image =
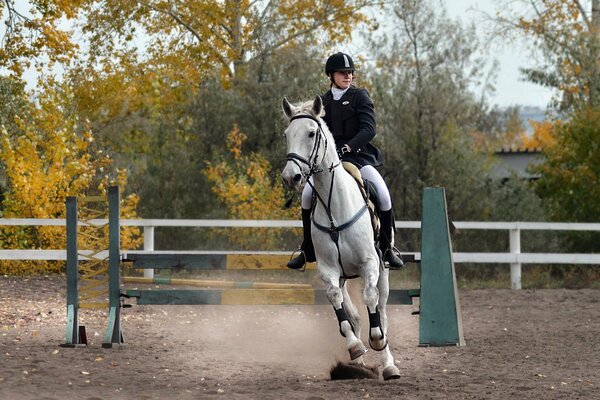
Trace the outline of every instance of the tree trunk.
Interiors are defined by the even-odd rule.
[[[598,43],[600,43],[600,0],[592,0],[592,4],[591,23],[592,34],[595,40],[596,44],[595,49],[598,49]],[[593,72],[594,76],[592,78],[590,88],[590,103],[595,105],[598,101],[598,97],[600,89],[597,85],[600,73],[599,68],[598,61],[600,61],[600,51],[596,50],[596,60],[595,67]]]

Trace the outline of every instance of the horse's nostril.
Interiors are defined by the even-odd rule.
[[[298,182],[302,179],[302,175],[300,174],[296,174],[293,179],[295,181],[293,182]]]

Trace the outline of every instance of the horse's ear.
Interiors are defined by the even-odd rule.
[[[285,114],[288,118],[290,118],[294,115],[295,111],[294,107],[290,104],[288,100],[284,97],[282,101],[282,108]]]
[[[317,95],[314,100],[312,108],[312,112],[313,112],[315,116],[320,117],[323,110],[323,105],[321,97]]]

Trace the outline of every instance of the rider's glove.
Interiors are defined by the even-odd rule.
[[[349,145],[347,144],[345,144],[339,148],[338,149],[338,154],[341,160],[342,157],[343,159],[343,155],[352,151]]]

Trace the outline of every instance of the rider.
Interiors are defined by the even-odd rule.
[[[325,113],[324,120],[334,137],[338,151],[342,156],[343,161],[349,161],[358,167],[363,178],[371,182],[377,188],[381,223],[379,243],[383,256],[384,261],[389,264],[390,269],[398,269],[403,267],[403,262],[393,249],[393,237],[394,221],[390,193],[382,177],[375,167],[382,166],[382,158],[378,149],[370,143],[376,133],[376,128],[374,106],[366,89],[357,88],[352,85],[355,70],[352,58],[345,53],[339,52],[330,56],[326,62],[325,71],[331,82],[330,88],[322,97]],[[302,268],[306,262],[312,262],[316,261],[313,244],[311,238],[311,224],[312,188],[307,184],[303,190],[301,203],[304,238],[299,255],[288,262],[287,267],[294,269]]]

